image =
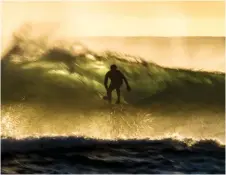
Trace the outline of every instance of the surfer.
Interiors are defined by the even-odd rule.
[[[107,96],[104,97],[104,99],[108,100],[111,104],[112,96],[112,92],[115,88],[117,95],[117,99],[116,104],[119,104],[120,102],[120,89],[123,83],[123,79],[127,87],[127,90],[130,91],[131,89],[125,76],[118,70],[116,64],[115,66],[114,64],[110,66],[110,71],[107,72],[105,76],[104,83],[107,92]],[[112,80],[111,81],[110,86],[108,86],[108,79]]]

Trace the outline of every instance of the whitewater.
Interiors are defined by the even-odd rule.
[[[100,54],[91,50],[79,42],[69,43],[65,41],[50,43],[40,39],[26,39],[16,38],[15,42],[1,60],[2,70],[2,96],[1,135],[2,173],[59,173],[155,173],[208,173],[225,174],[225,121],[224,114],[225,74],[221,72],[194,71],[196,70],[163,67],[154,63],[132,55],[107,51]],[[122,89],[122,104],[118,105],[106,103],[102,98],[106,93],[103,84],[103,79],[106,72],[114,62],[127,77],[132,89],[131,93],[127,92],[125,86]],[[196,47],[194,42],[191,47]]]

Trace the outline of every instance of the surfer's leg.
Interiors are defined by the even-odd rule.
[[[120,87],[118,87],[117,89],[116,87],[117,99],[116,104],[119,104],[120,102]]]
[[[114,88],[110,85],[107,91],[107,94],[109,103],[111,103],[112,97],[112,92]]]

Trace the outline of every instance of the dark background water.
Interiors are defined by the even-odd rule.
[[[138,140],[104,141],[71,137],[61,137],[47,138],[32,139],[27,139],[18,141],[9,139],[2,139],[2,173],[46,173],[53,174],[58,173],[62,174],[67,173],[71,174],[76,173],[127,173],[131,174],[136,173],[153,173],[157,174],[162,173],[193,173],[221,174],[225,173],[225,147],[220,145],[213,141],[206,141],[194,142],[190,140],[179,141],[170,139],[156,140]]]

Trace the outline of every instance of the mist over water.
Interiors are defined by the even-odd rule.
[[[88,37],[78,38],[90,48],[98,52],[102,52],[108,50],[124,53],[140,57],[147,61],[151,61],[165,67],[182,68],[200,70],[214,71],[218,71],[225,72],[225,58],[224,60],[225,52],[225,37],[166,37],[159,37],[143,36],[139,37]]]
[[[119,139],[151,139],[174,138],[179,140],[183,140],[187,138],[193,138],[194,140],[211,139],[215,139],[221,143],[224,143],[224,120],[221,114],[206,112],[189,112],[189,114],[183,114],[185,111],[179,111],[171,113],[159,113],[158,110],[165,110],[163,106],[157,109],[151,108],[154,110],[127,109],[130,107],[124,107],[124,109],[120,109],[116,108],[111,110],[98,109],[87,112],[76,109],[69,109],[71,110],[61,108],[39,105],[25,105],[11,105],[10,108],[4,106],[2,114],[3,117],[2,122],[2,135],[15,138],[35,137],[48,136],[82,136],[101,139],[108,139],[112,140]]]
[[[55,45],[56,43],[63,42],[71,43],[71,48],[75,42],[79,42],[85,45],[89,49],[95,52],[100,53],[107,51],[111,51],[130,55],[140,57],[144,60],[153,62],[161,66],[167,67],[209,71],[216,71],[225,72],[225,37],[215,36],[170,36],[166,37],[160,36],[133,36],[129,37],[117,36],[95,36],[85,37],[77,36],[76,32],[64,30],[60,28],[58,23],[41,23],[28,23],[21,26],[15,31],[10,34],[2,36],[2,43],[3,45],[2,50],[3,56],[12,46],[14,41],[13,36],[18,35],[21,37],[33,40],[35,39],[41,38],[46,45]]]

